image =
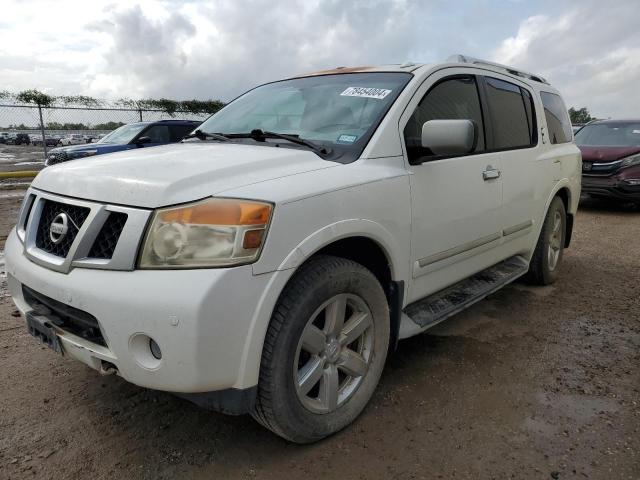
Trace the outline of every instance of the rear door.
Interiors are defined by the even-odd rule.
[[[481,77],[483,102],[486,106],[488,144],[493,156],[501,165],[503,197],[499,218],[501,232],[503,236],[501,250],[505,257],[521,253],[531,245],[528,237],[534,230],[534,220],[536,216],[536,205],[540,203],[536,198],[541,193],[537,187],[542,183],[546,184],[545,173],[548,169],[547,160],[541,157],[537,146],[538,142],[536,110],[533,100],[533,94],[525,84],[511,78],[497,74],[492,74]]]
[[[401,119],[400,127],[404,137],[406,152],[409,162],[412,209],[411,253],[413,278],[407,299],[409,303],[454,283],[495,263],[495,249],[501,238],[499,215],[502,197],[502,179],[497,173],[501,168],[500,159],[486,154],[485,116],[480,101],[480,86],[474,70],[462,69],[446,69],[431,75],[418,90]],[[475,151],[470,154],[445,158],[436,156],[421,146],[421,132],[424,122],[435,119],[470,119],[478,128],[478,139]]]

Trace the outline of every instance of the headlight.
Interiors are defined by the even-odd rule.
[[[182,268],[217,267],[251,263],[257,259],[261,250],[272,213],[272,205],[262,202],[243,200],[214,198],[183,206],[156,210],[151,224],[148,229],[139,263],[140,268]]]
[[[631,166],[638,165],[640,164],[640,154],[636,154],[626,158],[622,161],[621,167],[627,167]]]

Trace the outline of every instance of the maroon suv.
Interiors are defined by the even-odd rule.
[[[603,120],[589,123],[578,131],[575,135],[575,141],[581,150],[583,163],[582,170],[582,191],[593,196],[608,197],[640,204],[640,120]]]

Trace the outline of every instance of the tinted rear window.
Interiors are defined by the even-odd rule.
[[[548,132],[549,137],[552,144],[556,144],[570,142],[572,138],[572,129],[567,110],[562,99],[558,95],[546,92],[541,92],[541,97],[544,109]]]
[[[490,77],[485,77],[487,100],[492,121],[493,133],[493,142],[492,149],[503,149],[527,147],[533,145],[533,120],[530,96],[525,97],[524,91],[517,85]]]

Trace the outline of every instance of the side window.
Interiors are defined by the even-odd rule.
[[[527,147],[534,145],[532,106],[529,93],[512,83],[489,77],[485,77],[486,92],[488,108],[491,118],[493,144],[491,148],[496,150]]]
[[[151,138],[151,143],[167,143],[170,141],[169,128],[167,125],[154,125],[145,131],[141,136],[147,136]]]
[[[466,119],[474,121],[478,128],[478,138],[475,152],[485,151],[484,126],[478,91],[474,76],[458,77],[447,79],[438,83],[428,91],[419,103],[404,130],[404,136],[409,158],[414,159],[433,155],[430,150],[421,146],[422,127],[425,122],[436,119]]]
[[[191,125],[172,125],[169,127],[170,135],[170,142],[178,142],[192,131],[195,130],[195,127]]]
[[[566,143],[571,141],[572,137],[572,129],[567,110],[560,96],[551,93],[541,92],[541,99],[543,104],[549,138],[552,144]]]

